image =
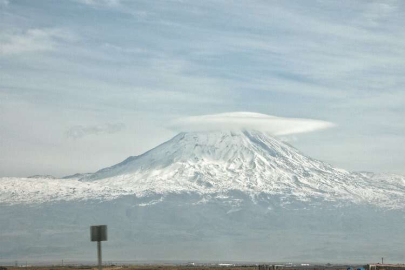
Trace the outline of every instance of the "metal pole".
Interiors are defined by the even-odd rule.
[[[102,258],[101,245],[101,241],[97,241],[98,258],[98,269],[101,270],[102,270]]]

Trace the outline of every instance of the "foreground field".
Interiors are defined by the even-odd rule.
[[[259,267],[254,265],[239,265],[235,266],[215,265],[153,265],[121,265],[119,266],[107,266],[103,267],[103,270],[259,270]],[[0,265],[0,270],[22,270],[21,268],[28,270],[98,270],[98,268],[94,266],[42,266],[15,267],[9,266],[2,268]],[[321,265],[314,265],[310,266],[297,266],[282,268],[277,269],[292,270],[346,270],[348,266],[338,265],[331,266]],[[352,265],[355,270],[357,267]]]
[[[108,267],[104,267],[103,270],[225,270],[223,269],[230,270],[255,270],[258,268],[254,266],[226,266],[228,267],[220,266],[164,266],[156,265],[146,266],[142,265],[140,266],[126,266]],[[69,266],[63,267],[58,266],[54,267],[48,266],[50,267],[23,267],[23,269],[30,270],[98,270],[97,267],[76,266],[78,267]],[[4,267],[8,270],[21,270],[22,267]]]

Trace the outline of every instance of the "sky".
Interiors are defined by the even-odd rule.
[[[177,133],[167,124],[180,119],[233,112],[251,112],[286,118],[303,118],[331,123],[334,127],[313,132],[296,134],[283,138],[307,155],[351,171],[369,171],[405,174],[405,28],[405,1],[346,1],[302,0],[276,1],[207,0],[201,1],[171,0],[162,1],[88,0],[0,0],[0,176],[24,176],[43,174],[58,176],[95,171],[122,161],[129,156],[138,155],[173,137]]]

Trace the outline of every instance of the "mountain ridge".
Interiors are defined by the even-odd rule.
[[[390,261],[403,261],[405,235],[402,226],[405,215],[405,176],[348,171],[335,168],[329,164],[306,156],[296,149],[264,133],[253,131],[217,131],[215,132],[183,133],[139,156],[129,157],[122,162],[92,174],[80,174],[63,179],[35,178],[0,178],[0,225],[1,229],[0,261],[11,258],[50,259],[70,258],[87,260],[94,257],[94,246],[88,237],[89,226],[96,224],[107,224],[109,229],[109,240],[104,246],[106,255],[113,260],[127,260],[135,255],[137,259],[151,260],[176,258],[189,261],[195,258],[210,260],[285,261],[306,261],[311,258],[326,262],[368,261],[390,253]]]
[[[236,131],[182,132],[171,139],[138,156],[132,156],[117,164],[100,170],[91,174],[80,174],[51,181],[39,178],[32,179],[16,178],[1,178],[2,184],[0,191],[0,202],[7,203],[47,202],[65,200],[112,200],[121,196],[134,195],[142,198],[153,194],[186,193],[195,193],[205,196],[209,194],[225,194],[233,190],[244,192],[253,198],[262,194],[285,196],[287,200],[310,201],[324,200],[340,203],[351,203],[370,204],[388,208],[402,208],[402,196],[405,192],[405,177],[397,175],[386,176],[377,174],[353,173],[332,166],[326,163],[306,156],[297,149],[274,138],[265,133],[253,130]]]

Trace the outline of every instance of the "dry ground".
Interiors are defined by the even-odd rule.
[[[137,266],[125,266],[103,267],[103,270],[257,270],[257,267],[250,266],[246,267],[242,266],[222,267],[216,266],[160,266],[159,265],[147,266],[141,265]],[[76,267],[70,266],[62,267],[58,266],[54,267],[47,267],[5,267],[9,270],[96,270],[99,268],[93,267],[78,266]]]

